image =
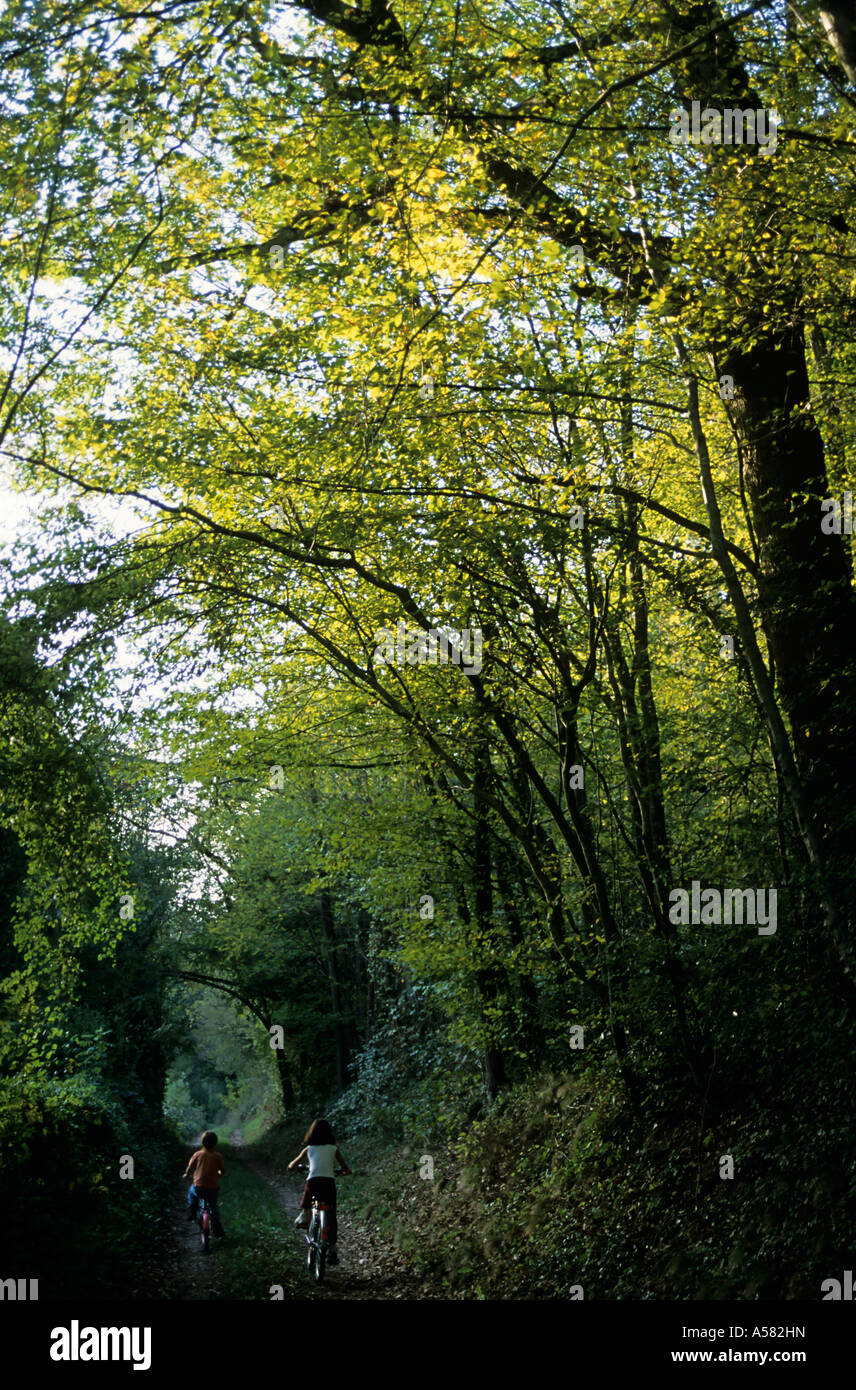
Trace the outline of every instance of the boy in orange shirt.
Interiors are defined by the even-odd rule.
[[[188,1190],[188,1198],[189,1220],[196,1220],[199,1197],[207,1197],[211,1205],[213,1234],[218,1237],[224,1237],[217,1204],[219,1192],[219,1181],[225,1170],[224,1160],[216,1149],[218,1137],[213,1131],[207,1131],[201,1135],[202,1148],[196,1151],[189,1160],[183,1177],[191,1176],[191,1184]]]

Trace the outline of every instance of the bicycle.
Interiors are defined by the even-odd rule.
[[[322,1284],[324,1280],[329,1252],[329,1219],[330,1205],[312,1196],[312,1212],[308,1228],[304,1234],[307,1245],[307,1268],[314,1277],[316,1284]],[[308,1164],[299,1165],[301,1171],[308,1172]],[[335,1169],[336,1176],[340,1175],[342,1170]]]
[[[214,1215],[214,1211],[209,1198],[199,1193],[198,1199],[199,1207],[197,1217],[200,1229],[202,1250],[207,1253],[210,1249],[210,1239]]]

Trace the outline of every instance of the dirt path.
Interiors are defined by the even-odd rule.
[[[200,1300],[217,1299],[223,1297],[219,1290],[219,1254],[218,1242],[211,1240],[215,1253],[206,1256],[201,1247],[201,1239],[198,1225],[188,1221],[186,1207],[187,1181],[182,1181],[179,1188],[181,1204],[180,1213],[174,1218],[172,1234],[173,1258],[168,1272],[171,1277],[170,1291],[162,1296],[180,1300]]]
[[[141,1295],[152,1298],[185,1301],[270,1298],[270,1284],[281,1285],[285,1301],[309,1299],[421,1300],[432,1295],[409,1271],[406,1262],[392,1244],[379,1238],[367,1225],[347,1213],[347,1200],[339,1210],[339,1265],[327,1272],[325,1283],[320,1287],[313,1284],[305,1263],[306,1245],[302,1236],[294,1227],[303,1178],[281,1171],[242,1150],[242,1138],[238,1132],[230,1137],[226,1182],[238,1164],[266,1184],[279,1209],[275,1218],[277,1250],[272,1256],[268,1274],[243,1280],[238,1266],[247,1235],[230,1204],[228,1187],[224,1187],[223,1220],[227,1238],[222,1244],[214,1239],[209,1254],[202,1252],[198,1226],[187,1219],[186,1197],[187,1181],[177,1180],[171,1228],[163,1245],[140,1270]]]

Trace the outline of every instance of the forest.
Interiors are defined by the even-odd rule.
[[[286,1172],[313,1117],[326,1116],[353,1171],[338,1183],[342,1257],[324,1296],[335,1299],[832,1302],[852,1299],[856,1192],[856,635],[852,532],[856,419],[856,7],[839,0],[9,0],[0,18],[0,1156],[5,1302],[34,1278],[42,1300],[313,1299],[293,1221],[302,1185]],[[219,1135],[225,1239],[204,1261],[185,1216],[184,1166],[206,1128]]]

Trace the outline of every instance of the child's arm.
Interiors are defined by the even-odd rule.
[[[352,1171],[347,1164],[340,1150],[337,1147],[336,1154],[336,1158],[341,1168],[343,1175],[348,1175],[352,1173]]]
[[[199,1152],[192,1154],[187,1164],[185,1171],[182,1175],[182,1178],[186,1178],[190,1176],[190,1170],[191,1166],[196,1158],[198,1153]]]
[[[304,1147],[298,1155],[288,1166],[289,1170],[293,1169],[298,1166],[298,1165],[307,1152],[307,1148]]]

